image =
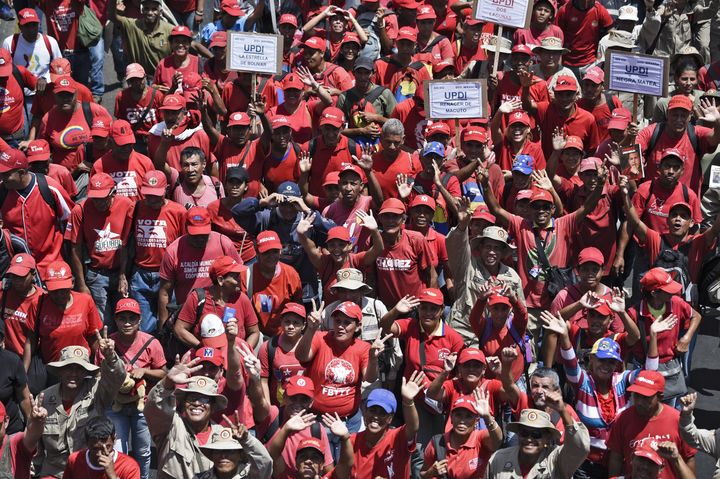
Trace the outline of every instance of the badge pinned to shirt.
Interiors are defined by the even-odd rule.
[[[540,276],[541,270],[541,269],[537,264],[530,269],[528,273],[532,278],[536,279]]]

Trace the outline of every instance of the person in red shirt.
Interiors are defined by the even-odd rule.
[[[382,192],[383,198],[398,198],[399,194],[396,182],[398,173],[413,177],[422,169],[419,159],[400,148],[405,142],[405,129],[403,124],[400,120],[393,118],[384,123],[382,128],[379,151],[373,154],[373,149],[365,149],[357,164],[366,171],[371,168]],[[364,167],[369,164],[369,168]]]
[[[471,396],[460,397],[454,401],[450,410],[450,420],[452,424],[452,429],[440,436],[435,436],[427,446],[424,452],[424,464],[421,471],[421,477],[435,477],[444,475],[449,478],[464,479],[469,479],[483,476],[490,457],[500,446],[502,441],[502,428],[494,421],[487,396],[487,392],[476,389]],[[445,448],[446,452],[442,460],[438,460],[438,446]],[[481,418],[488,425],[488,429],[478,430],[477,426]]]
[[[613,24],[613,20],[603,4],[595,0],[575,0],[565,4],[559,9],[555,22],[564,33],[564,46],[570,51],[564,55],[563,64],[573,68],[575,75],[579,78],[579,69],[594,62],[596,58],[597,47],[600,40]]]
[[[418,89],[422,89],[422,81],[431,79],[430,72],[421,61],[413,61],[417,42],[417,34],[415,28],[405,27],[399,30],[395,42],[397,53],[375,60],[375,71],[372,82],[389,89],[398,100],[407,98],[415,94]]]
[[[329,94],[333,96],[337,96],[342,92],[352,88],[352,78],[342,67],[325,60],[326,47],[326,41],[316,36],[306,40],[303,44],[303,54],[302,59],[303,63],[314,77],[318,80],[319,84],[326,88]]]
[[[573,135],[582,139],[585,152],[594,152],[599,142],[597,125],[594,116],[590,113],[577,107],[576,103],[578,94],[578,87],[575,78],[565,75],[558,76],[554,89],[554,98],[549,102],[535,102],[532,98],[530,89],[532,85],[533,77],[531,73],[523,71],[519,75],[523,88],[522,93],[522,99],[523,109],[536,117],[543,134],[541,142],[546,158],[553,152],[552,135],[548,132],[553,132],[558,128],[562,129],[567,135]]]
[[[247,170],[239,166],[227,169],[224,185],[225,197],[211,203],[206,207],[210,213],[213,230],[225,235],[232,240],[244,263],[251,263],[256,256],[254,245],[254,237],[235,221],[232,212],[232,208],[241,202],[248,189],[249,178]]]
[[[172,54],[160,61],[155,72],[153,83],[157,89],[164,93],[175,93],[177,88],[182,84],[183,75],[190,72],[199,73],[199,60],[197,56],[190,54],[190,44],[192,40],[192,31],[186,26],[181,25],[173,28],[169,37],[169,41],[171,46]]]
[[[28,423],[24,431],[11,434],[6,433],[10,419],[4,405],[0,402],[0,448],[3,452],[0,458],[3,462],[7,461],[8,469],[8,475],[16,479],[31,479],[31,462],[43,433],[48,412],[43,406],[42,394],[37,401],[33,400],[31,414],[27,419]],[[4,455],[10,453],[10,458]]]
[[[13,256],[5,276],[9,286],[0,290],[1,297],[0,302],[0,313],[5,326],[4,344],[6,349],[13,352],[23,359],[24,353],[24,346],[29,335],[33,333],[35,328],[38,304],[45,291],[34,285],[36,274],[36,262],[29,254],[21,253]],[[41,391],[32,390],[32,394],[37,394]]]
[[[642,371],[628,391],[632,393],[633,404],[619,415],[613,424],[607,443],[609,451],[608,471],[610,476],[630,475],[634,451],[644,447],[652,447],[653,443],[669,441],[675,443],[683,464],[682,471],[695,471],[695,455],[697,451],[689,446],[681,437],[679,431],[679,411],[662,403],[665,379],[658,371]],[[691,476],[680,475],[665,459],[658,479],[672,479]]]
[[[417,195],[412,201],[409,206],[407,227],[412,230],[420,232],[429,244],[432,257],[431,260],[432,266],[437,270],[439,278],[442,274],[444,281],[444,285],[450,298],[454,298],[454,287],[453,274],[448,262],[448,252],[445,242],[446,238],[444,234],[438,231],[438,224],[433,222],[433,218],[436,214],[437,209],[435,200],[431,197],[426,195]]]
[[[404,125],[406,130],[410,134],[405,136],[405,141],[404,145],[411,150],[418,150],[423,146],[424,140],[424,134],[428,121],[424,107],[424,91],[420,85],[412,97],[406,99],[399,102],[392,111],[390,118],[398,119]]]
[[[48,34],[56,39],[64,57],[74,64],[76,71],[85,73],[79,77],[80,83],[87,83],[87,76],[89,72],[89,57],[86,49],[84,53],[78,39],[79,20],[83,12],[83,4],[72,0],[42,0],[36,4],[47,16]],[[87,62],[85,66],[81,64]]]
[[[598,126],[598,138],[602,141],[608,136],[608,125],[613,116],[612,111],[616,108],[623,108],[623,104],[618,97],[605,91],[604,84],[605,73],[600,67],[594,66],[586,71],[581,83],[582,97],[577,101],[577,106],[593,114]]]
[[[548,177],[552,179],[553,184],[562,182],[563,178],[579,185],[583,184],[578,175],[581,162],[584,156],[584,147],[582,139],[576,136],[570,135],[566,135],[559,127],[552,135],[553,152],[547,160],[546,171]]]
[[[553,23],[557,12],[557,2],[554,0],[538,0],[534,2],[529,28],[525,28],[516,30],[513,35],[513,45],[526,45],[533,48],[541,45],[542,40],[549,37],[558,38],[562,41],[564,37],[563,30]]]
[[[128,86],[117,94],[115,102],[114,113],[115,118],[129,122],[137,139],[136,150],[143,154],[147,154],[147,147],[148,133],[151,127],[159,121],[159,110],[163,102],[164,94],[154,88],[147,85],[145,69],[138,63],[131,63],[126,68],[125,80]]]
[[[527,113],[516,109],[520,102],[516,100],[509,100],[501,104],[492,118],[490,128],[497,158],[497,164],[504,171],[511,170],[513,164],[519,155],[530,155],[533,159],[533,170],[545,170],[546,163],[543,151],[539,143],[532,140],[532,121]],[[506,128],[503,128],[503,123],[506,123]]]
[[[12,147],[18,147],[20,140],[24,138],[25,128],[24,109],[25,97],[24,88],[34,91],[39,80],[22,65],[13,65],[11,53],[4,48],[0,48],[0,93],[0,137]],[[22,79],[22,84],[18,83],[18,79]],[[43,78],[41,85],[46,84]]]
[[[323,470],[323,453],[322,446],[316,438],[306,438],[301,441],[298,446],[295,459],[298,470],[295,478],[300,479],[316,479]],[[331,471],[321,477],[324,479],[331,479],[336,478],[349,477],[351,469],[350,464],[354,461],[352,445],[349,441],[349,433],[346,439],[343,435],[343,446],[339,461]],[[335,422],[331,424],[339,424]]]
[[[446,60],[451,62],[455,59],[451,43],[448,38],[435,31],[435,27],[437,16],[433,7],[426,4],[420,5],[417,11],[416,21],[418,32],[417,44],[416,48],[417,52],[413,57],[413,60],[431,64]]]
[[[492,24],[487,24],[480,20],[467,16],[462,24],[462,36],[452,44],[455,59],[454,62],[456,71],[463,75],[467,75],[479,71],[481,63],[488,58],[486,51],[483,46],[487,36],[488,26],[491,37],[494,27]]]
[[[259,115],[263,125],[263,135],[254,141],[257,145],[258,152],[249,173],[251,178],[263,178],[262,184],[270,191],[276,191],[281,184],[287,181],[296,182],[299,176],[298,160],[300,149],[292,139],[292,125],[286,116],[278,116],[268,119],[264,112],[260,111]]]
[[[116,439],[116,428],[112,421],[104,416],[95,416],[88,420],[83,427],[86,447],[72,453],[68,459],[63,476],[69,479],[103,479],[107,478],[120,479],[140,479],[140,469],[137,462],[131,457],[124,453],[113,450]]]
[[[78,291],[91,294],[103,321],[109,321],[112,316],[117,300],[129,292],[126,275],[127,265],[127,246],[125,240],[130,234],[134,202],[123,196],[118,196],[115,181],[106,173],[97,173],[90,178],[87,201],[74,206],[65,234],[65,239],[71,243],[71,262],[75,279],[75,286]],[[86,253],[90,260],[86,270],[83,260]]]
[[[60,184],[71,199],[75,200],[78,194],[77,187],[73,178],[68,169],[60,165],[51,162],[51,155],[50,146],[46,140],[41,139],[39,140],[33,140],[29,142],[25,151],[27,156],[30,171],[34,173],[52,177]]]
[[[533,53],[529,46],[525,45],[516,45],[511,48],[510,62],[511,70],[506,72],[492,73],[488,78],[488,94],[493,111],[495,110],[503,103],[510,101],[514,101],[515,110],[519,110],[522,105],[517,102],[521,100],[522,86],[518,73],[522,71],[529,72],[533,62]],[[530,89],[531,96],[535,102],[549,101],[547,84],[539,77],[532,75],[532,79]]]
[[[270,108],[269,117],[283,116],[287,117],[291,125],[293,140],[298,143],[305,143],[315,136],[318,117],[324,108],[332,103],[332,99],[325,88],[321,87],[305,67],[300,67],[297,73],[288,74],[282,81],[282,88],[284,100],[280,105]],[[307,93],[318,95],[319,99],[308,101],[304,100],[305,82],[309,83],[312,89]]]

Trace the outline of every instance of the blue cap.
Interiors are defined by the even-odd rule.
[[[371,391],[367,399],[366,407],[369,408],[373,406],[380,406],[389,414],[394,414],[397,409],[397,401],[394,394],[390,391],[386,389],[376,389]]]
[[[302,197],[301,191],[298,185],[295,182],[287,181],[280,184],[278,188],[277,193],[287,196],[298,197]]]
[[[512,166],[512,171],[517,171],[525,175],[529,175],[532,173],[533,169],[534,160],[532,156],[523,154],[517,156]]]
[[[611,338],[607,337],[599,339],[595,342],[589,354],[594,354],[597,358],[604,359],[610,358],[622,362],[622,359],[620,353],[620,347],[618,343]]]
[[[431,154],[435,154],[443,158],[444,158],[445,148],[443,144],[439,142],[430,142],[425,145],[422,154],[423,157]]]

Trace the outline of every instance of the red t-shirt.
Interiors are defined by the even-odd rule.
[[[357,479],[374,479],[380,477],[393,477],[403,479],[408,479],[410,472],[409,464],[411,456],[415,449],[415,437],[408,438],[406,432],[406,426],[403,425],[395,429],[388,429],[380,440],[373,447],[369,447],[365,438],[365,431],[350,435],[354,453],[354,462],[350,477]]]
[[[24,125],[24,92],[13,74],[0,79],[0,136],[9,136],[21,129]],[[26,87],[33,91],[36,88],[37,78],[24,67],[19,65],[15,65]]]
[[[188,64],[179,68],[175,66],[174,57],[173,55],[163,58],[157,66],[155,74],[152,82],[157,85],[163,85],[169,87],[171,87],[175,72],[180,72],[184,76],[190,73],[194,73],[199,74],[199,58],[191,53],[188,57]]]
[[[45,363],[57,361],[63,348],[69,346],[84,346],[89,352],[91,349],[90,344],[95,341],[97,331],[102,329],[103,325],[98,313],[97,308],[90,294],[71,291],[73,304],[62,312],[51,300],[45,300],[38,315],[39,327],[40,351]]]
[[[37,2],[37,6],[47,15],[48,34],[57,40],[60,50],[73,50],[80,46],[77,39],[77,33],[79,25],[79,20],[83,10],[84,3],[74,0],[42,0]]]
[[[296,458],[298,446],[303,439],[313,438],[311,427],[307,427],[300,431],[290,433],[285,442],[285,446],[282,451],[282,456],[285,462],[286,468],[284,472],[279,477],[279,479],[295,479],[297,476],[297,467]],[[323,448],[324,462],[324,467],[333,467],[333,461],[330,446],[326,431],[324,427],[320,427],[320,437],[318,438]],[[281,431],[278,431],[274,434],[277,434]]]
[[[372,170],[381,188],[384,198],[400,198],[396,185],[397,174],[404,174],[409,177],[413,177],[423,169],[419,159],[405,151],[400,151],[395,159],[391,160],[386,160],[381,150],[374,155]]]
[[[578,9],[574,2],[568,2],[559,9],[555,21],[564,33],[564,46],[571,51],[563,55],[563,65],[580,67],[587,65],[596,60],[597,46],[601,37],[601,32],[613,25],[614,21],[606,9],[601,3],[596,1],[590,9],[584,10]]]
[[[669,230],[667,219],[671,207],[678,202],[686,202],[691,206],[693,219],[698,225],[703,219],[697,194],[681,180],[672,191],[667,190],[656,180],[641,183],[632,199],[632,201],[638,215],[649,228],[654,230],[661,234],[667,234]]]
[[[108,477],[104,470],[89,463],[88,455],[89,449],[85,448],[71,454],[68,460],[63,477],[69,479],[107,479]],[[116,475],[118,479],[140,479],[140,471],[138,463],[132,457],[114,450],[114,467]]]
[[[584,151],[589,152],[594,152],[599,142],[598,129],[595,118],[591,113],[576,107],[574,113],[567,117],[563,115],[557,107],[554,102],[539,102],[537,105],[537,117],[539,126],[543,132],[553,132],[557,128],[562,129],[567,136],[577,136],[583,140]],[[553,151],[552,142],[552,134],[544,134],[541,141],[544,154],[546,158],[549,158]]]
[[[5,348],[23,357],[24,349],[24,345],[29,334],[34,331],[36,319],[38,302],[39,298],[44,294],[42,289],[36,287],[34,293],[27,297],[22,298],[11,288],[0,291],[0,302],[5,305],[2,315],[5,326]],[[48,301],[45,297],[43,302]]]
[[[445,437],[447,466],[447,477],[457,479],[470,479],[483,477],[493,451],[484,446],[482,442],[489,438],[489,433],[487,429],[472,431],[466,442],[457,449],[454,449],[451,444],[449,431],[445,433]],[[426,447],[424,454],[424,464],[431,465],[437,461],[436,452],[432,440]]]
[[[520,101],[522,98],[522,85],[508,72],[498,72],[498,84],[497,91],[495,95],[495,103],[493,106],[495,111],[503,102],[515,100]],[[546,102],[550,101],[547,84],[543,79],[537,76],[533,75],[532,84],[530,87],[530,95],[533,101],[537,102]],[[503,120],[506,120],[507,115],[503,115]],[[531,124],[531,129],[535,126]]]
[[[315,392],[313,410],[318,413],[337,413],[341,417],[353,415],[359,408],[361,399],[360,388],[368,363],[370,347],[368,343],[359,339],[355,339],[346,347],[342,348],[335,340],[332,332],[316,332],[312,340],[311,350],[314,354],[311,362],[302,364],[306,369],[306,374],[312,379],[315,386]]]
[[[299,362],[295,356],[294,350],[286,351],[282,346],[278,338],[278,342],[275,351],[272,365],[269,364],[269,357],[268,350],[270,341],[264,341],[260,348],[258,355],[261,365],[261,377],[267,379],[271,404],[278,406],[282,406],[284,399],[284,387],[289,379],[294,375],[305,375],[305,369]]]
[[[9,436],[7,435],[4,436],[0,445],[0,460],[4,459],[2,455],[8,440],[10,441],[9,448],[11,455],[10,460],[12,476],[16,479],[30,479],[31,461],[36,451],[27,451],[23,443],[25,432],[19,432]]]
[[[161,344],[158,340],[154,340],[149,343],[146,342],[153,336],[139,330],[131,344],[125,344],[118,339],[119,333],[112,333],[109,337],[115,341],[115,349],[118,355],[123,361],[128,372],[138,368],[161,369],[166,365],[166,360],[163,348]],[[98,350],[95,356],[95,364],[99,366],[104,358],[103,354]],[[130,362],[141,350],[146,343],[148,344],[131,366]]]
[[[83,244],[87,249],[90,259],[90,268],[115,269],[119,267],[120,251],[126,243],[126,239],[130,233],[134,203],[130,199],[123,196],[116,196],[113,200],[111,206],[108,211],[102,212],[97,210],[92,201],[86,201],[77,205],[73,209],[65,234],[65,239],[74,244]]]
[[[540,46],[543,39],[550,37],[559,38],[561,41],[564,40],[564,34],[562,29],[556,25],[549,24],[547,28],[541,31],[535,31],[532,27],[527,29],[519,29],[514,32],[513,37],[513,45],[520,45],[524,44],[530,46]]]
[[[195,291],[190,292],[178,315],[178,319],[188,324],[193,325],[191,332],[200,340],[200,320],[208,314],[214,314],[221,318],[223,318],[225,307],[230,307],[236,310],[235,317],[237,320],[238,331],[237,336],[242,339],[246,339],[246,329],[259,323],[249,299],[246,294],[240,293],[234,301],[229,302],[224,306],[219,305],[214,299],[210,291],[205,287],[205,301],[199,319],[197,315],[198,297]]]
[[[188,147],[199,147],[204,153],[208,164],[212,163],[210,141],[206,132],[201,129],[197,129],[187,138],[178,141],[177,137],[170,140],[166,156],[166,163],[172,168],[179,171],[181,170],[180,163],[180,155],[183,150]],[[148,151],[150,157],[154,157],[156,151],[161,141],[161,132],[157,134],[150,133],[148,136]],[[188,128],[197,128],[197,125],[192,127],[188,124]]]
[[[227,207],[223,205],[222,200],[216,200],[208,205],[207,209],[211,216],[212,226],[213,230],[218,232],[226,236],[232,240],[244,263],[248,263],[256,257],[256,254],[253,241],[254,237],[250,235],[240,226],[235,221],[231,211]]]
[[[517,352],[518,356],[512,365],[513,379],[518,380],[523,373],[524,367],[523,351],[520,350],[515,339],[507,326],[507,321],[497,330],[489,316],[485,314],[486,301],[478,301],[471,311],[469,319],[472,329],[481,342],[480,348],[486,356],[500,356],[503,348],[508,347],[514,348]],[[523,337],[527,328],[528,318],[528,312],[522,304],[518,304],[513,308],[512,327],[519,337]],[[486,371],[485,376],[494,379],[495,375],[490,371]]]
[[[156,170],[150,158],[134,150],[127,161],[120,161],[116,159],[111,151],[104,155],[94,163],[89,176],[102,172],[109,174],[115,181],[118,195],[129,197],[134,201],[140,198],[139,190],[146,172]]]
[[[426,80],[432,79],[427,67],[422,66],[417,69],[410,67],[401,67],[394,61],[387,61],[390,57],[386,57],[386,59],[381,58],[375,61],[375,72],[371,80],[375,84],[383,86],[395,93],[400,83],[407,75],[411,75],[417,81],[421,83]],[[352,85],[345,89],[346,90],[352,87]]]
[[[422,234],[414,231],[403,230],[400,235],[399,241],[391,246],[387,246],[376,260],[377,290],[379,298],[385,305],[393,305],[406,295],[417,295],[422,288],[427,286],[421,278],[421,272],[432,266],[432,254],[429,247]]]
[[[287,110],[284,103],[270,109],[268,116],[272,118],[277,115],[282,115],[287,117],[290,122],[293,140],[297,143],[304,143],[310,140],[317,132],[317,128],[319,119],[319,115],[322,110],[322,103],[318,100],[308,101],[302,100],[297,108],[291,115]]]
[[[341,269],[347,268],[364,269],[363,263],[365,258],[366,252],[354,253],[350,253],[346,261],[341,264],[336,263],[329,252],[323,251],[321,258],[321,264],[317,271],[323,287],[323,300],[328,304],[338,299],[331,287],[337,282],[337,272]]]
[[[699,234],[694,235],[689,235],[682,241],[673,246],[672,250],[680,250],[687,253],[689,272],[693,283],[698,283],[698,277],[703,260],[715,249],[716,239],[714,239],[712,245],[708,245],[703,235]],[[646,234],[646,239],[644,248],[648,256],[650,265],[654,264],[662,248],[661,234],[653,230],[648,228]],[[666,238],[666,243],[669,247],[671,244]],[[689,244],[689,248],[685,245]]]
[[[263,183],[269,191],[276,191],[279,185],[286,181],[297,182],[299,177],[298,158],[295,151],[295,148],[291,142],[282,156],[277,159],[270,150],[265,150],[259,144],[258,153],[256,160],[262,168],[262,173]],[[249,174],[251,178],[256,178],[254,172]]]
[[[232,167],[239,166],[245,167],[249,173],[250,179],[245,197],[256,197],[260,191],[261,183],[261,160],[258,156],[259,141],[249,141],[241,146],[234,145],[225,135],[220,135],[220,139],[213,149],[213,154],[218,160],[218,178],[224,185],[227,169]]]
[[[666,305],[666,311],[663,316],[670,314],[675,314],[678,318],[678,322],[671,330],[662,332],[657,335],[657,339],[659,358],[660,363],[665,363],[675,357],[676,353],[675,349],[677,345],[681,330],[686,330],[689,328],[693,310],[688,303],[678,296],[672,296],[671,300]],[[640,330],[640,334],[646,334],[646,345],[650,340],[650,328],[655,319],[652,315],[648,307],[647,302],[643,300],[638,306],[633,306],[628,309],[628,313],[633,320],[637,323]],[[640,340],[631,348],[631,353],[634,358],[644,364],[646,353],[643,349],[642,339]],[[643,321],[643,326],[640,325],[640,317]]]
[[[114,116],[118,119],[123,119],[129,122],[133,127],[136,136],[147,137],[149,129],[155,124],[160,121],[159,114],[159,109],[162,104],[164,96],[162,92],[155,90],[154,98],[151,106],[150,102],[153,95],[153,88],[147,88],[139,101],[133,99],[129,89],[125,89],[118,93],[115,103]],[[143,118],[143,114],[147,110],[147,112]],[[141,118],[144,120],[140,123]]]
[[[266,278],[260,273],[259,268],[253,268],[252,272],[253,284],[252,304],[259,319],[259,327],[262,333],[268,336],[272,336],[278,332],[281,320],[279,313],[287,302],[302,302],[302,286],[298,272],[290,266],[278,261],[274,275],[271,279]]]
[[[589,101],[581,97],[577,102],[578,107],[593,114],[598,128],[598,138],[601,140],[605,139],[608,135],[607,125],[612,117],[612,114],[610,109],[608,103],[604,103],[598,106],[592,106]],[[618,97],[613,95],[611,98],[615,108],[622,108],[623,104]]]
[[[405,361],[404,376],[409,379],[413,372],[419,370],[424,371],[431,382],[443,369],[444,358],[453,353],[459,353],[464,347],[463,339],[454,329],[443,321],[435,332],[429,336],[421,331],[418,320],[412,319],[402,319],[395,322],[399,329],[398,338],[405,340],[405,348],[404,355]],[[426,360],[423,364],[420,351],[424,347]]]
[[[334,88],[342,92],[348,90],[353,87],[353,83],[352,78],[344,68],[334,64],[326,62],[324,71],[322,73],[315,75],[316,80],[322,85],[329,88]]]
[[[570,285],[559,292],[554,298],[550,307],[550,312],[555,315],[561,310],[572,303],[578,301],[584,293],[577,285]],[[567,320],[570,324],[576,324],[581,328],[587,328],[587,323],[584,310],[581,310]],[[624,326],[621,319],[615,314],[613,314],[613,319],[610,325],[609,329],[614,332],[624,332]],[[601,292],[599,297],[610,296],[611,292],[607,286],[600,284]]]
[[[151,208],[144,202],[140,202],[138,208],[136,222],[132,225],[135,236],[135,264],[140,268],[152,271],[158,271],[160,267],[164,253],[168,246],[185,233],[185,222],[186,210],[179,204],[169,200],[158,210]]]
[[[211,283],[208,272],[213,261],[221,256],[229,256],[241,263],[242,262],[230,239],[216,232],[210,232],[206,245],[203,250],[199,250],[190,244],[188,235],[183,235],[173,242],[166,250],[163,256],[159,271],[161,279],[173,282],[176,301],[180,303],[184,302],[191,290],[201,287],[209,287]]]
[[[343,164],[353,164],[353,156],[359,158],[361,154],[359,146],[355,143],[355,151],[350,151],[350,146],[348,137],[341,135],[336,146],[331,149],[324,141],[322,136],[316,137],[312,142],[314,145],[313,159],[310,173],[309,184],[309,190],[310,194],[322,197],[326,195],[322,185],[328,173],[340,170]],[[310,152],[311,147],[311,142],[301,145],[301,150]]]
[[[443,60],[454,61],[454,52],[450,40],[446,37],[439,40],[428,50],[428,45],[436,41],[437,35],[436,35],[426,43],[421,45],[418,41],[416,45],[417,52],[413,57],[413,61],[421,61],[425,63],[432,64]]]
[[[463,386],[462,380],[458,378],[446,380],[442,386],[444,393],[442,406],[442,410],[446,412],[447,418],[444,431],[447,432],[452,429],[451,417],[449,413],[453,403],[462,396],[470,395],[474,392],[468,388]],[[496,379],[492,379],[482,378],[476,388],[486,392],[488,395],[488,399],[491,413],[494,417],[502,404],[502,399],[499,393],[503,392],[502,382]]]
[[[418,105],[414,97],[403,100],[397,104],[390,116],[401,121],[405,128],[405,145],[414,150],[421,148],[425,141],[424,134],[428,121],[426,117],[424,108]]]
[[[249,101],[248,93],[250,89],[249,82],[245,87],[239,78],[225,83],[222,92],[222,98],[228,112],[248,111]],[[265,86],[258,92],[262,97],[267,109],[277,104],[276,82],[271,79],[265,82]],[[258,89],[263,85],[259,80]]]
[[[48,172],[47,176],[51,177],[57,181],[71,198],[75,198],[78,194],[77,187],[73,179],[71,174],[66,167],[54,163],[50,163],[48,166]]]
[[[638,447],[648,447],[657,442],[670,441],[676,444],[681,457],[686,461],[695,456],[697,450],[691,447],[679,436],[679,412],[671,407],[661,404],[662,409],[659,415],[649,419],[644,418],[639,415],[636,408],[632,406],[621,413],[612,425],[607,443],[608,450],[615,452],[622,455],[624,465],[623,470],[627,477],[631,472],[631,464],[634,450]],[[658,475],[658,479],[674,479],[676,476],[668,463],[663,459],[664,466]]]
[[[510,171],[514,161],[519,154],[530,155],[534,159],[533,170],[537,171],[545,169],[546,165],[546,159],[541,146],[539,142],[534,142],[527,139],[518,155],[513,155],[511,145],[507,139],[503,139],[501,143],[496,144],[494,150],[496,154],[496,160],[499,167],[503,170]]]

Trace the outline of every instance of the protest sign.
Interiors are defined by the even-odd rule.
[[[642,54],[624,52],[609,50],[606,55],[605,64],[605,83],[608,90],[663,97],[668,95],[669,57],[660,57]]]
[[[486,117],[487,99],[485,80],[432,80],[424,82],[425,94],[425,109],[429,119],[458,119]]]
[[[531,11],[532,11],[533,2],[529,0],[474,0],[473,7],[473,17],[483,21],[513,28],[529,28]]]
[[[280,74],[282,67],[283,40],[281,35],[262,34],[239,32],[228,32],[228,38],[226,60],[226,68],[231,71],[240,71],[261,74]]]

